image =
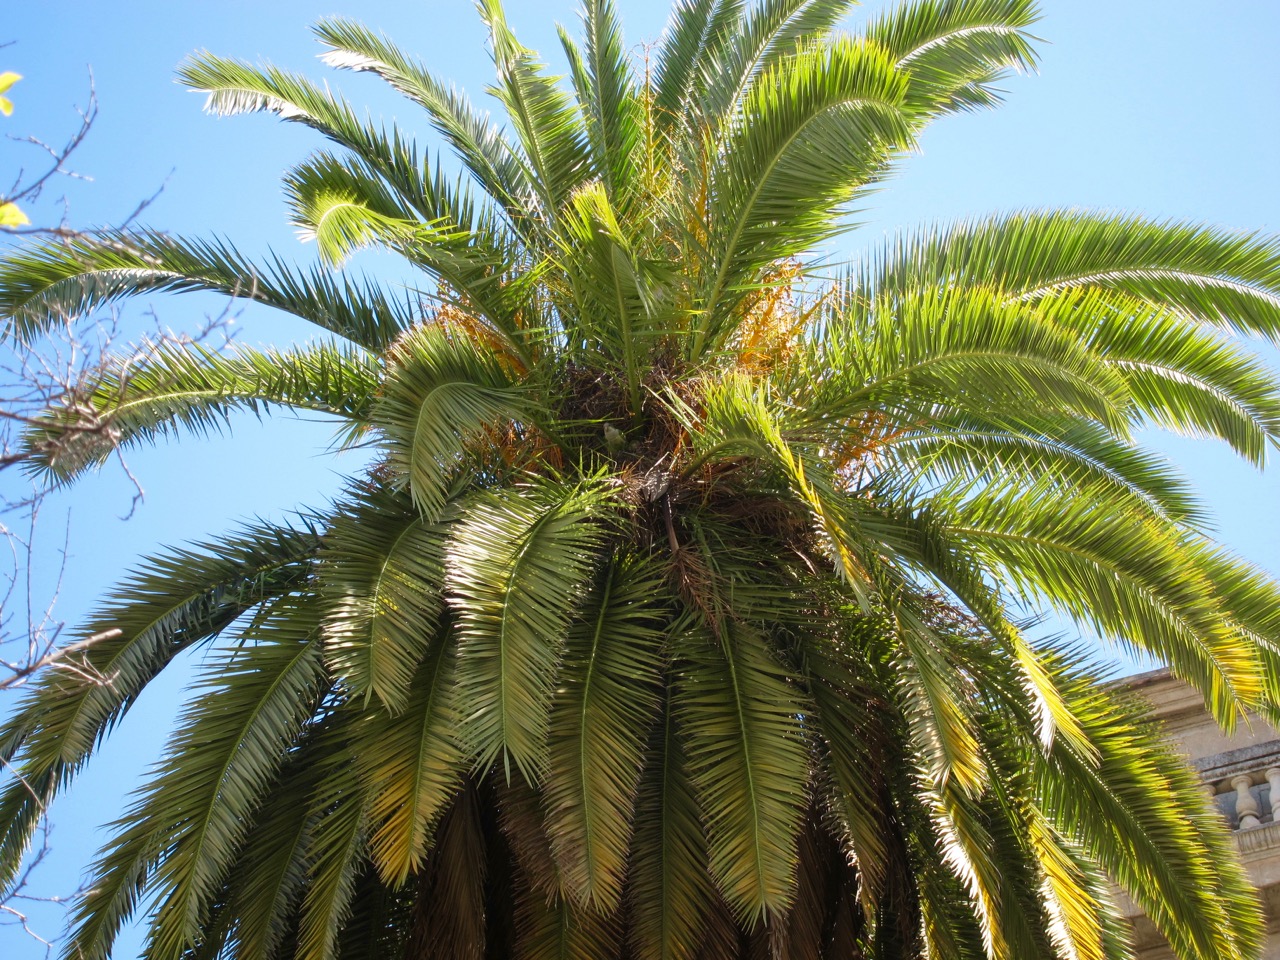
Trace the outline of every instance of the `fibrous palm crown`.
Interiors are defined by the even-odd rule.
[[[1257,464],[1280,436],[1277,383],[1232,335],[1280,339],[1280,245],[1266,238],[1126,215],[1029,211],[906,234],[842,272],[819,273],[803,258],[847,228],[848,205],[880,181],[933,118],[994,104],[1000,75],[1033,64],[1030,0],[912,0],[847,34],[836,29],[851,0],[679,0],[662,41],[642,59],[628,51],[610,0],[586,0],[580,43],[562,32],[568,79],[554,77],[510,32],[497,0],[482,0],[505,130],[384,37],[343,19],[315,26],[330,66],[377,74],[415,103],[454,155],[443,168],[400,129],[368,121],[327,88],[285,71],[200,54],[180,72],[219,115],[266,110],[332,141],[286,175],[291,212],[324,261],[312,270],[249,261],[228,244],[131,230],[27,249],[0,269],[0,306],[15,337],[145,291],[216,290],[292,312],[335,335],[321,343],[276,351],[169,346],[95,376],[28,434],[30,456],[52,480],[66,481],[123,447],[221,426],[236,410],[323,410],[380,455],[331,507],[150,559],[82,630],[117,630],[88,654],[103,683],[60,671],[38,680],[3,729],[2,754],[15,773],[0,800],[1,862],[13,872],[41,811],[156,675],[193,646],[213,649],[165,756],[102,852],[67,943],[67,956],[103,959],[127,918],[150,903],[148,958],[616,957],[1117,958],[1128,954],[1111,880],[1129,893],[1185,959],[1257,955],[1261,923],[1223,825],[1137,706],[1098,682],[1079,650],[1031,645],[1020,624],[1030,610],[1051,609],[1093,633],[1154,656],[1195,687],[1220,722],[1274,706],[1280,590],[1204,536],[1204,513],[1182,481],[1132,439],[1147,424],[1220,439]],[[426,278],[407,294],[340,272],[341,262],[366,245],[396,250]]]

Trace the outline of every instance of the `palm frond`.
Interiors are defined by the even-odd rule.
[[[125,832],[107,847],[98,863],[99,879],[76,908],[76,927],[66,949],[71,955],[108,956],[118,923],[126,918],[116,910],[121,876],[131,879],[142,865],[159,904],[148,934],[147,955],[155,960],[177,960],[200,940],[210,907],[242,842],[249,819],[271,786],[281,762],[319,702],[324,687],[323,664],[314,637],[316,618],[305,602],[287,596],[276,601],[242,634],[244,643],[207,670],[199,683],[206,693],[185,715],[157,770],[124,820]]]
[[[376,34],[358,23],[342,18],[324,18],[313,27],[317,37],[329,50],[322,58],[331,67],[374,72],[425,110],[433,125],[449,142],[473,178],[502,207],[516,231],[527,229],[525,223],[534,194],[533,178],[519,154],[487,116],[477,114],[461,93],[438,80],[420,63],[403,53],[383,35]]]
[[[221,908],[232,927],[227,955],[238,960],[272,960],[286,939],[305,888],[307,859],[314,818],[310,803],[325,768],[314,753],[317,740],[304,738],[286,763],[275,790],[264,801],[244,839],[239,857],[229,871],[228,891]]]
[[[884,663],[876,664],[874,653],[888,635],[885,625],[868,616],[856,619],[841,618],[831,637],[811,632],[801,635],[804,666],[815,708],[815,731],[827,750],[832,812],[846,831],[860,877],[858,893],[863,909],[871,911],[883,896],[889,872],[891,811],[886,800],[889,785],[885,772],[889,757],[899,753],[902,732],[893,727],[891,682],[884,674]]]
[[[807,780],[808,759],[800,718],[807,709],[757,632],[743,625],[724,620],[715,639],[696,632],[682,638],[678,647],[680,664],[675,703],[680,732],[685,737],[702,816],[707,826],[709,863],[712,875],[742,923],[749,927],[769,917],[784,915],[794,900],[797,841],[803,816],[802,800],[794,786]]]
[[[522,255],[490,205],[476,202],[462,185],[446,176],[441,166],[419,160],[416,149],[393,134],[385,150],[398,171],[396,182],[390,186],[378,169],[359,157],[338,158],[327,152],[317,153],[285,175],[286,194],[303,238],[318,240],[332,262],[340,262],[355,249],[370,244],[383,244],[440,280],[443,286],[430,297],[482,320],[526,366],[542,332],[529,318],[536,315],[536,306],[529,301],[529,285],[516,279],[516,266]],[[415,193],[407,197],[403,193],[412,187]]]
[[[1230,850],[1231,840],[1218,814],[1209,807],[1197,778],[1184,764],[1168,762],[1170,748],[1159,731],[1143,718],[1143,709],[1095,687],[1077,667],[1060,674],[1064,694],[1094,744],[1098,761],[1089,762],[1074,754],[1066,744],[1057,744],[1035,768],[1046,815],[1066,837],[1073,838],[1130,894],[1182,956],[1202,958],[1253,954],[1262,934],[1256,916],[1249,908],[1248,882]]]
[[[512,763],[529,782],[540,783],[548,764],[547,734],[555,671],[561,656],[570,619],[581,603],[581,593],[602,546],[605,532],[598,522],[608,515],[610,494],[598,482],[572,486],[554,482],[540,481],[498,493],[480,495],[468,503],[452,533],[446,557],[446,586],[458,636],[458,667],[455,707],[459,715],[458,734],[479,769],[486,769],[500,757],[509,781]]]
[[[245,613],[300,586],[307,580],[319,539],[315,527],[304,520],[297,528],[261,523],[243,529],[223,539],[153,557],[118,588],[113,598],[72,635],[71,643],[95,638],[84,654],[80,671],[53,670],[37,678],[6,722],[2,734],[5,764],[14,776],[0,796],[0,814],[4,828],[0,850],[0,887],[5,887],[18,868],[38,819],[58,790],[82,767],[95,747],[123,717],[149,683],[183,651],[213,639]]]
[[[591,167],[583,136],[583,119],[576,106],[538,59],[536,53],[521,44],[510,29],[500,0],[477,0],[481,16],[489,30],[491,51],[497,72],[497,83],[490,90],[506,108],[531,169],[534,192],[540,195],[543,216],[554,223],[565,199],[590,175]]]
[[[410,932],[410,955],[428,960],[480,960],[494,950],[495,904],[487,901],[493,858],[498,852],[493,850],[496,831],[486,824],[479,790],[473,782],[468,782],[456,794],[435,831],[434,842],[419,877]]]
[[[1123,294],[1153,306],[1165,307],[1210,325],[1280,341],[1280,242],[1262,236],[1175,222],[1158,222],[1140,216],[1076,211],[1027,211],[937,228],[918,235],[900,237],[867,266],[863,288],[888,292],[931,289],[944,282],[983,285],[1029,301],[1074,289],[1093,289]]]
[[[695,97],[699,116],[713,124],[722,124],[729,120],[753,83],[781,61],[808,47],[816,46],[829,36],[832,27],[852,10],[858,0],[765,0],[743,11],[740,22],[724,47],[713,67],[709,64],[700,67]]]
[[[578,909],[570,900],[563,898],[549,903],[537,890],[529,890],[517,903],[515,956],[525,960],[599,960],[617,955],[621,932],[619,918],[602,914],[592,909]]]
[[[103,463],[117,451],[187,432],[203,434],[223,431],[237,410],[261,415],[278,408],[319,412],[346,421],[351,432],[366,426],[379,381],[379,368],[365,351],[325,343],[290,351],[261,351],[238,345],[223,353],[196,343],[169,342],[141,349],[141,357],[117,362],[109,359],[95,375],[78,383],[73,401],[49,409],[23,432],[22,447],[31,454],[30,470],[64,483]]]
[[[1280,399],[1270,371],[1226,336],[1164,306],[1152,307],[1130,296],[1113,292],[1067,290],[1039,301],[1045,317],[1077,334],[1127,382],[1135,418],[1190,435],[1216,437],[1228,443],[1237,454],[1261,467],[1265,461],[1267,449],[1280,441]]]
[[[1122,504],[1088,495],[1065,500],[1060,490],[1044,483],[1016,490],[990,487],[948,507],[955,520],[940,521],[1024,597],[1036,597],[1101,634],[1156,654],[1202,693],[1210,710],[1222,724],[1231,724],[1239,707],[1258,702],[1263,690],[1257,649],[1242,643],[1188,552],[1199,539],[1174,527],[1125,512]]]
[[[393,716],[385,706],[363,719],[355,745],[357,762],[369,787],[370,854],[383,883],[398,889],[429,860],[433,829],[442,812],[458,792],[468,760],[454,734],[459,719],[450,693],[456,676],[455,651],[445,637],[435,637],[421,663],[401,709]]]
[[[429,646],[436,642],[442,595],[445,526],[421,516],[407,494],[355,488],[333,515],[321,553],[317,576],[318,591],[324,600],[323,640],[327,665],[353,697],[362,698],[366,707],[374,697],[394,715],[404,709],[412,681]]]
[[[704,935],[703,925],[716,893],[709,879],[706,842],[686,751],[677,730],[677,721],[672,703],[667,703],[651,736],[638,796],[630,859],[631,869],[629,908],[631,920],[631,942],[639,960],[695,960]]]
[[[697,295],[698,307],[707,313],[690,347],[690,357],[700,357],[705,346],[718,344],[729,310],[761,281],[766,268],[809,249],[833,233],[843,205],[878,174],[890,155],[913,145],[911,127],[902,109],[907,81],[884,53],[872,45],[840,40],[781,61],[754,84],[710,174],[705,278]]]
[[[561,43],[569,58],[574,88],[584,120],[592,157],[592,169],[601,180],[611,201],[624,209],[640,188],[636,180],[639,166],[637,151],[643,148],[644,130],[644,108],[624,40],[620,20],[613,0],[585,0],[582,11],[585,39],[584,50],[580,50],[564,30],[560,30]]]
[[[182,241],[160,233],[115,231],[77,236],[73,241],[37,245],[7,259],[0,267],[0,315],[7,319],[7,333],[28,341],[48,330],[53,323],[74,320],[126,297],[154,291],[209,291],[261,303],[297,316],[350,341],[375,351],[383,348],[418,319],[417,301],[393,299],[372,282],[335,277],[325,271],[298,272],[276,257],[264,265],[255,265],[227,243],[216,241]]]
[[[312,818],[304,893],[298,912],[295,957],[299,960],[337,960],[341,934],[350,915],[358,884],[367,867],[366,849],[368,834],[368,789],[357,764],[353,763],[349,752],[354,716],[344,710],[324,733],[333,739],[333,745],[320,760],[323,777],[309,804]]]
[[[1033,428],[1047,419],[1096,421],[1123,438],[1127,436],[1126,388],[1122,376],[1057,324],[1028,305],[1004,302],[990,290],[961,288],[902,296],[897,303],[873,302],[870,308],[856,306],[832,320],[809,363],[835,373],[817,387],[819,416],[856,422],[858,414],[879,413],[890,416],[892,424],[910,428],[930,421],[940,413],[999,418],[1006,429],[1024,423]]]
[[[661,581],[646,563],[615,556],[584,599],[567,639],[549,731],[550,757],[546,785],[547,827],[566,899],[598,913],[612,913],[619,904],[627,863],[632,817],[648,733],[658,710],[662,639],[667,612],[653,599],[661,595]]]
[[[1036,67],[1037,57],[1027,30],[1040,17],[1034,0],[914,0],[883,13],[866,28],[866,36],[891,53],[897,65],[911,74],[909,99],[915,108],[929,114],[996,106],[1003,98],[994,85],[1009,70],[1029,71]]]
[[[960,488],[985,485],[1009,477],[1024,477],[1030,482],[1041,478],[1070,490],[1096,486],[1136,501],[1163,517],[1198,529],[1207,523],[1208,509],[1195,495],[1189,483],[1162,458],[1131,443],[1119,440],[1107,429],[1086,421],[1061,421],[1047,417],[1034,427],[1021,415],[1015,424],[1006,424],[998,410],[987,417],[975,415],[936,415],[927,425],[904,431],[878,445],[881,472],[876,481],[896,490],[931,484]]]
[[[707,75],[714,74],[742,19],[744,7],[742,0],[677,0],[663,35],[663,40],[655,57],[654,77],[652,82],[654,119],[659,138],[674,139],[679,128],[697,125],[697,112],[692,108],[705,84]]]
[[[419,327],[400,340],[391,356],[382,396],[374,411],[374,420],[382,429],[390,466],[401,485],[407,485],[416,506],[427,516],[435,516],[442,509],[449,484],[453,481],[465,444],[484,429],[528,413],[526,395],[495,356],[468,340],[451,337],[438,327]]]

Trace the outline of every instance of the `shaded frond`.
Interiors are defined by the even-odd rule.
[[[662,638],[669,613],[660,603],[662,582],[648,564],[618,556],[609,563],[587,594],[567,639],[549,731],[550,759],[546,784],[547,826],[565,897],[596,912],[608,913],[617,907],[623,886],[637,786],[649,731],[658,712]]]
[[[374,697],[394,715],[404,708],[412,680],[429,646],[436,642],[441,607],[445,526],[422,516],[406,494],[355,488],[334,513],[324,543],[317,572],[317,590],[324,599],[323,639],[327,664],[348,691],[368,705]]]
[[[471,499],[453,530],[445,562],[448,599],[457,625],[459,657],[455,707],[459,715],[458,734],[480,770],[501,759],[508,780],[512,764],[530,782],[540,782],[549,763],[547,734],[556,666],[560,660],[571,615],[580,607],[582,591],[604,541],[603,520],[610,509],[608,492],[597,482],[571,486],[556,482],[540,481]]]
[[[710,870],[741,922],[749,927],[769,917],[784,915],[795,897],[796,845],[803,814],[802,798],[795,786],[807,781],[808,759],[799,716],[806,710],[782,669],[771,657],[761,635],[747,626],[727,621],[719,624],[719,638],[693,633],[681,639],[678,650],[680,662],[675,704],[680,731],[686,739],[701,811],[707,826]]]

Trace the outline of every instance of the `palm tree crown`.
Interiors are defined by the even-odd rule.
[[[505,130],[382,36],[340,18],[315,25],[329,66],[377,74],[417,105],[451,150],[460,175],[422,154],[404,131],[368,121],[326,87],[281,70],[200,54],[180,74],[221,115],[266,110],[332,141],[285,176],[290,213],[324,261],[312,270],[246,260],[231,244],[134,230],[30,248],[0,265],[0,306],[13,336],[35,338],[52,321],[151,290],[217,290],[309,319],[335,338],[279,352],[169,347],[93,378],[27,435],[32,460],[51,481],[67,482],[120,448],[221,425],[236,411],[299,407],[337,417],[346,443],[375,445],[381,456],[332,507],[150,559],[83,630],[119,629],[89,654],[107,684],[50,672],[0,731],[0,754],[16,773],[0,796],[0,867],[15,871],[43,805],[73,777],[147,684],[184,650],[214,650],[164,758],[98,858],[66,955],[101,960],[126,920],[148,902],[150,960],[432,958],[1121,958],[1129,955],[1110,879],[1145,910],[1184,959],[1257,955],[1261,922],[1224,828],[1137,706],[1100,684],[1080,651],[1033,647],[1018,618],[1042,606],[1164,662],[1199,690],[1221,723],[1276,704],[1280,589],[1204,536],[1204,513],[1186,486],[1132,437],[1145,424],[1223,440],[1255,464],[1280,440],[1280,392],[1234,334],[1280,339],[1280,244],[1266,238],[1132,216],[1028,211],[904,235],[836,276],[817,274],[804,255],[847,229],[847,206],[883,178],[931,119],[996,103],[999,76],[1034,64],[1032,0],[911,0],[848,34],[836,30],[852,0],[679,0],[660,44],[641,65],[629,53],[611,0],[585,0],[580,43],[562,31],[567,83],[514,38],[497,0],[482,0]],[[397,294],[337,269],[356,249],[395,250],[427,278],[423,289]]]

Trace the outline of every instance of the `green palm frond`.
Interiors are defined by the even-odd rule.
[[[395,139],[385,144],[386,164],[394,165],[396,180],[388,182],[381,170],[357,156],[340,158],[322,151],[290,170],[283,183],[294,221],[304,239],[315,239],[330,263],[339,264],[358,247],[374,244],[386,245],[441,280],[447,288],[438,295],[479,312],[492,326],[514,336],[514,316],[522,304],[511,300],[520,287],[502,281],[511,272],[512,247],[490,208],[476,203],[460,185],[447,178],[438,164],[432,169],[411,145]]]
[[[569,59],[574,88],[583,115],[592,157],[592,169],[601,180],[611,201],[625,209],[629,200],[637,196],[642,184],[636,183],[639,167],[638,152],[644,148],[645,116],[615,4],[610,0],[585,0],[582,12],[586,44],[581,51],[563,28],[559,32],[562,45]]]
[[[1121,294],[1154,306],[1170,308],[1206,324],[1276,339],[1280,337],[1280,247],[1274,239],[1176,222],[1161,223],[1135,215],[1107,214],[1079,211],[1029,211],[938,228],[915,236],[903,236],[874,259],[864,278],[870,288],[890,292],[931,289],[944,282],[987,286],[1030,301],[1073,289],[1088,289]]]
[[[1035,768],[1046,814],[1065,836],[1075,838],[1135,900],[1183,957],[1253,956],[1261,934],[1256,915],[1248,910],[1248,882],[1229,851],[1225,825],[1209,809],[1201,785],[1187,767],[1162,763],[1170,749],[1160,732],[1144,719],[1141,707],[1098,689],[1078,669],[1062,676],[1063,692],[1095,746],[1100,762],[1084,761],[1060,743]],[[1225,898],[1216,894],[1225,888],[1232,890]]]
[[[29,340],[46,331],[53,323],[74,320],[126,297],[154,291],[211,291],[235,298],[244,298],[290,313],[366,348],[382,349],[417,319],[418,311],[415,301],[393,299],[372,283],[335,277],[323,271],[298,272],[277,258],[262,266],[251,263],[230,245],[216,241],[182,241],[155,232],[107,232],[31,248],[6,260],[0,270],[0,314],[6,318],[8,334]]]
[[[597,482],[574,486],[544,481],[500,493],[479,495],[468,503],[452,531],[445,564],[450,606],[457,625],[459,656],[455,706],[460,718],[456,732],[481,770],[501,758],[509,780],[512,763],[527,780],[540,782],[548,766],[547,734],[556,665],[561,657],[570,618],[579,607],[584,586],[603,544],[605,532],[600,523],[610,512],[610,493]]]
[[[611,917],[592,910],[578,910],[568,898],[548,903],[538,891],[530,891],[517,903],[515,955],[528,960],[590,960],[615,954],[620,937],[620,925],[616,916]]]
[[[368,833],[368,790],[357,764],[351,762],[350,747],[354,732],[352,728],[357,718],[352,710],[343,710],[332,713],[320,736],[329,740],[330,747],[317,761],[321,768],[321,782],[311,798],[309,810],[313,822],[308,847],[307,870],[302,901],[297,914],[296,946],[294,954],[299,960],[338,960],[338,949],[343,929],[350,916],[358,882],[367,867],[366,848]]]
[[[1021,919],[1015,905],[1002,896],[1002,870],[995,858],[995,845],[975,799],[961,791],[945,786],[935,791],[925,786],[921,790],[946,865],[965,888],[971,904],[977,915],[985,954],[995,960],[1010,960],[1034,954],[1026,949],[1026,942],[1011,941],[1010,934],[1026,933],[1017,923]]]
[[[784,915],[795,897],[796,846],[804,809],[794,787],[807,781],[808,759],[799,717],[806,711],[798,694],[769,653],[761,635],[746,626],[727,621],[719,624],[717,638],[694,632],[679,641],[680,678],[677,684],[675,706],[680,730],[687,739],[695,786],[708,834],[709,869],[738,917],[750,927],[767,917]]]
[[[141,357],[114,363],[109,360],[93,379],[82,380],[72,401],[50,409],[24,431],[22,445],[31,455],[31,469],[63,483],[104,462],[115,452],[188,431],[205,434],[225,430],[234,411],[245,411],[260,415],[279,407],[318,412],[342,419],[353,433],[365,428],[379,384],[379,367],[365,351],[325,343],[290,351],[261,351],[238,345],[223,353],[196,343],[168,342],[140,349]]]
[[[656,291],[662,286],[660,280],[651,276],[630,238],[625,235],[603,185],[594,184],[577,191],[566,206],[562,220],[557,259],[576,294],[575,333],[586,342],[587,351],[600,354],[600,359],[619,370],[633,413],[643,408],[642,359],[669,329]]]
[[[467,340],[451,337],[438,327],[418,327],[397,343],[374,417],[382,431],[390,465],[401,485],[407,485],[419,510],[432,517],[443,507],[446,492],[454,477],[464,445],[496,421],[514,419],[530,411],[527,395],[492,353]]]
[[[489,91],[502,103],[512,123],[530,168],[534,192],[540,196],[543,216],[552,222],[556,220],[562,203],[591,173],[591,164],[584,140],[583,119],[577,107],[555,79],[547,75],[545,65],[538,61],[536,53],[521,44],[510,29],[500,0],[478,0],[477,6],[490,34],[490,47],[497,73],[496,84]]]
[[[1088,879],[1072,855],[1063,837],[1036,811],[1030,822],[1029,840],[1052,894],[1052,903],[1060,921],[1062,929],[1059,934],[1063,946],[1084,960],[1106,960],[1107,953],[1099,903],[1088,888]]]
[[[1126,387],[1120,374],[1044,315],[1019,303],[1007,303],[986,289],[961,289],[905,295],[896,303],[873,303],[870,310],[855,307],[832,321],[809,363],[835,374],[816,388],[820,399],[815,418],[844,420],[866,413],[887,413],[893,424],[908,427],[930,423],[937,413],[1000,417],[1005,427],[1043,423],[1047,414],[1060,422],[1075,419],[1096,422],[1122,437],[1127,435]]]
[[[652,87],[654,122],[659,138],[675,140],[681,127],[697,126],[698,110],[692,109],[707,81],[706,71],[713,72],[721,61],[726,47],[731,43],[743,15],[744,5],[741,0],[677,0],[664,33],[664,39],[655,56],[655,74]]]
[[[448,211],[440,209],[441,198],[433,193],[433,182],[417,159],[412,140],[393,128],[390,133],[359,118],[347,102],[300,76],[272,67],[258,68],[244,62],[204,53],[191,58],[179,68],[179,80],[193,89],[207,93],[206,111],[220,115],[270,111],[284,120],[305,124],[352,152],[430,222],[448,216]]]
[[[294,224],[299,228],[299,238],[304,241],[315,241],[320,259],[331,267],[340,267],[356,250],[381,244],[394,250],[418,245],[445,244],[451,239],[450,233],[431,225],[424,225],[409,217],[390,215],[368,204],[363,197],[340,186],[300,179],[296,176],[289,185]],[[451,237],[460,240],[467,235],[458,232]]]
[[[733,306],[762,280],[762,273],[780,260],[798,255],[833,234],[843,205],[878,174],[891,153],[911,147],[914,137],[902,107],[907,82],[884,53],[871,45],[839,40],[781,61],[754,85],[710,175],[704,280],[697,294],[698,305],[708,313],[689,348],[691,357],[699,358],[707,344],[716,345]]]
[[[419,666],[402,708],[393,717],[384,705],[363,720],[355,744],[357,762],[369,787],[370,855],[384,883],[396,889],[402,886],[429,861],[433,827],[449,801],[458,790],[469,761],[456,737],[459,719],[451,688],[456,679],[455,652],[444,637],[437,637]]]
[[[186,714],[154,776],[120,825],[127,828],[105,851],[99,863],[99,879],[79,905],[67,955],[108,956],[119,923],[128,918],[117,910],[116,891],[126,887],[141,868],[160,905],[148,934],[147,955],[155,960],[176,960],[201,939],[210,906],[231,865],[251,817],[273,781],[285,750],[293,744],[316,706],[325,687],[320,652],[314,638],[316,623],[314,604],[286,596],[274,602],[242,635],[243,643],[215,662],[199,683],[206,693]]]
[[[1105,496],[1120,495],[1136,510],[1151,510],[1166,519],[1197,528],[1207,523],[1207,510],[1186,481],[1163,458],[1114,437],[1109,431],[1089,421],[1063,422],[1048,417],[1034,427],[1021,415],[1015,424],[1005,424],[998,410],[988,416],[937,415],[924,426],[904,431],[881,446],[882,480],[886,486],[906,489],[923,482],[959,488],[978,487],[1010,477],[1049,481],[1067,490],[1099,487]]]
[[[367,705],[375,698],[393,714],[404,710],[411,683],[429,646],[438,642],[437,631],[443,600],[442,591],[445,526],[422,516],[405,493],[354,489],[334,515],[327,530],[317,570],[317,588],[324,601],[323,643],[328,666],[349,692]]]
[[[728,121],[755,81],[780,62],[806,47],[815,46],[829,35],[830,29],[856,6],[856,0],[767,0],[743,11],[740,22],[713,66],[702,66],[696,96],[697,112],[713,123]]]
[[[228,890],[220,909],[232,928],[228,939],[232,945],[228,953],[237,960],[271,960],[289,935],[294,913],[305,889],[307,859],[314,817],[310,805],[323,773],[323,764],[315,760],[312,742],[305,738],[289,759],[275,790],[265,800],[254,823],[245,836],[239,858],[229,871]],[[203,942],[214,947],[207,936]]]
[[[493,934],[503,930],[493,915],[500,909],[511,910],[510,897],[500,906],[488,899],[488,894],[496,836],[491,823],[486,823],[479,789],[469,781],[453,795],[451,805],[436,829],[433,843],[425,864],[417,879],[418,889],[410,931],[412,955],[428,960],[483,960],[486,949],[495,950]]]
[[[304,584],[320,540],[315,528],[304,520],[297,528],[260,523],[221,539],[152,558],[118,588],[112,600],[73,634],[72,642],[96,638],[85,652],[80,671],[51,671],[38,678],[7,720],[2,733],[5,763],[13,774],[0,795],[0,815],[5,826],[0,845],[0,887],[6,886],[21,860],[41,814],[60,787],[80,769],[99,742],[114,728],[145,688],[178,654],[217,636],[247,612]]]
[[[888,51],[898,67],[911,73],[909,100],[915,108],[928,114],[995,106],[1003,99],[995,84],[1007,70],[1034,70],[1038,60],[1027,29],[1039,18],[1033,0],[916,0],[886,11],[868,26],[866,36]]]
[[[473,178],[505,211],[515,229],[522,230],[534,189],[531,175],[518,153],[486,115],[477,114],[461,93],[438,80],[421,64],[402,52],[384,36],[376,34],[356,22],[341,18],[326,18],[317,22],[314,28],[317,38],[329,49],[322,59],[331,66],[359,71],[372,71],[423,108],[435,127],[451,145]]]
[[[1162,427],[1191,435],[1217,437],[1227,442],[1237,454],[1263,467],[1268,448],[1280,442],[1280,399],[1269,369],[1223,334],[1188,320],[1180,311],[1150,306],[1139,300],[1118,293],[1069,290],[1041,300],[1042,308],[1051,321],[1074,331],[1126,381],[1136,416]]]
[[[350,918],[342,931],[335,953],[343,960],[379,960],[404,954],[409,936],[412,902],[409,896],[384,886],[373,870],[367,867],[359,878],[352,897]]]
[[[616,557],[606,568],[583,601],[579,619],[569,631],[549,728],[550,756],[546,785],[547,826],[566,898],[595,912],[610,913],[618,906],[626,870],[632,815],[649,730],[658,711],[664,610],[656,601],[662,584],[655,571],[642,562]]]
[[[1038,484],[1019,491],[990,487],[949,508],[955,519],[939,521],[1024,596],[1038,597],[1102,635],[1154,653],[1201,692],[1212,712],[1223,725],[1232,723],[1238,708],[1257,702],[1263,693],[1258,653],[1240,642],[1221,606],[1187,554],[1198,538],[1163,524],[1115,510],[1115,504],[1085,496],[1067,501],[1050,485]]]
[[[860,881],[858,891],[863,909],[872,909],[884,894],[888,876],[892,826],[885,799],[889,786],[885,773],[889,758],[901,750],[902,731],[892,728],[890,680],[885,676],[884,651],[876,664],[872,651],[883,644],[886,629],[873,618],[865,617],[844,625],[840,639],[811,633],[802,637],[804,664],[815,709],[815,729],[827,752],[831,808],[847,835],[856,863]],[[855,640],[866,637],[865,645]]]
[[[707,872],[707,848],[688,757],[678,732],[674,707],[668,702],[651,736],[636,806],[635,826],[631,848],[631,878],[629,908],[636,952],[639,960],[694,960],[704,937],[703,924],[716,894]]]
[[[901,584],[894,593],[885,592],[892,602],[889,610],[891,628],[900,650],[894,661],[896,695],[907,724],[913,749],[937,790],[955,780],[961,792],[979,793],[988,778],[988,770],[977,737],[977,722],[964,675],[955,669],[948,654],[946,638],[921,609],[920,598]]]

